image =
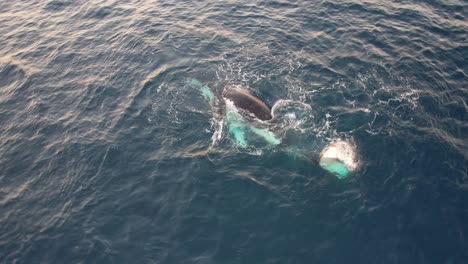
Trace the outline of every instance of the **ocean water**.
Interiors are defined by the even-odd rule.
[[[4,0],[0,2],[0,263],[366,263],[457,264],[468,263],[468,2],[463,0],[413,1],[328,0],[322,1],[145,1]],[[245,146],[237,145],[218,106],[208,102],[212,95],[206,87],[215,93],[228,84],[242,86],[274,108],[275,122],[258,123],[257,131],[246,136]],[[324,147],[338,140],[352,142],[359,167],[342,180],[321,169],[315,158]]]

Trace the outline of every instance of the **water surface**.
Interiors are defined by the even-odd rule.
[[[468,263],[468,146],[467,83],[468,47],[467,1],[211,1],[6,1],[0,2],[0,263],[330,263]],[[271,130],[282,136],[280,146],[254,141],[245,148],[238,147],[226,133],[213,144],[214,111],[197,88],[187,84],[192,78],[215,90],[227,83],[244,86],[271,106],[283,99],[283,107],[276,109],[282,121]],[[361,168],[345,179],[336,179],[307,158],[312,154],[339,138],[355,143]]]

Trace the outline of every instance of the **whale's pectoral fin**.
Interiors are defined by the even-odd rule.
[[[243,148],[247,147],[247,143],[245,137],[245,132],[242,126],[229,126],[229,133],[233,135],[235,143],[241,147]]]
[[[256,134],[264,138],[268,143],[273,145],[277,145],[281,143],[281,140],[277,138],[275,134],[268,130],[264,129],[260,129],[253,126],[250,126],[251,130]]]
[[[215,96],[211,89],[207,86],[202,83],[198,80],[196,79],[190,78],[185,82],[190,86],[199,89],[202,95],[205,99],[211,103],[213,103],[215,100]]]
[[[243,148],[247,147],[247,142],[245,137],[245,133],[246,125],[242,120],[242,118],[237,112],[231,111],[226,111],[226,118],[228,130],[229,132],[233,137],[236,144]]]

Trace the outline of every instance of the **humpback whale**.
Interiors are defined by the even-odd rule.
[[[195,79],[188,79],[187,84],[193,87],[198,88],[202,95],[211,105],[215,116],[218,120],[215,124],[216,128],[212,138],[213,143],[221,139],[224,127],[231,134],[235,143],[239,146],[244,148],[248,146],[246,133],[253,133],[263,138],[268,144],[277,145],[282,141],[272,132],[268,128],[268,124],[255,121],[252,117],[258,120],[265,121],[272,120],[273,116],[270,107],[261,100],[253,95],[247,90],[238,86],[228,84],[218,85],[214,85],[214,88],[210,88],[199,81]]]
[[[271,109],[261,100],[253,95],[245,89],[235,86],[226,86],[224,89],[222,94],[223,98],[232,101],[236,107],[254,115],[257,118],[264,121],[270,120],[273,118],[271,113]]]
[[[264,121],[268,121],[273,118],[270,107],[268,105],[245,89],[235,86],[224,86],[221,96],[224,103],[224,111],[226,114],[226,120],[229,133],[233,136],[236,143],[242,147],[247,147],[246,132],[250,131],[261,137],[270,144],[277,145],[281,143],[281,140],[272,132],[267,128],[258,128],[265,125],[252,120],[252,117]],[[226,104],[232,104],[238,111],[230,111]]]
[[[221,117],[221,121],[217,123],[218,127],[213,135],[213,142],[220,139],[222,135],[223,127],[227,130],[236,144],[243,148],[248,146],[247,133],[253,133],[261,137],[267,142],[272,145],[278,145],[282,143],[282,139],[268,129],[269,123],[257,122],[252,117],[262,121],[269,121],[273,119],[271,108],[265,102],[253,95],[247,90],[238,86],[230,85],[223,85],[222,89],[212,89],[195,79],[189,79],[187,83],[198,88],[203,96],[211,105],[215,111],[215,115]],[[351,172],[357,169],[359,165],[355,151],[355,145],[346,141],[335,141],[324,148],[320,154],[313,154],[310,158],[318,163],[322,169],[334,175],[340,179],[346,178]],[[233,106],[236,110],[232,110]]]

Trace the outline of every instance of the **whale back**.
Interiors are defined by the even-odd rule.
[[[222,94],[225,99],[232,101],[237,108],[242,109],[251,113],[259,119],[264,121],[272,119],[271,110],[264,102],[250,93],[246,90],[238,87],[232,86],[226,86]]]

